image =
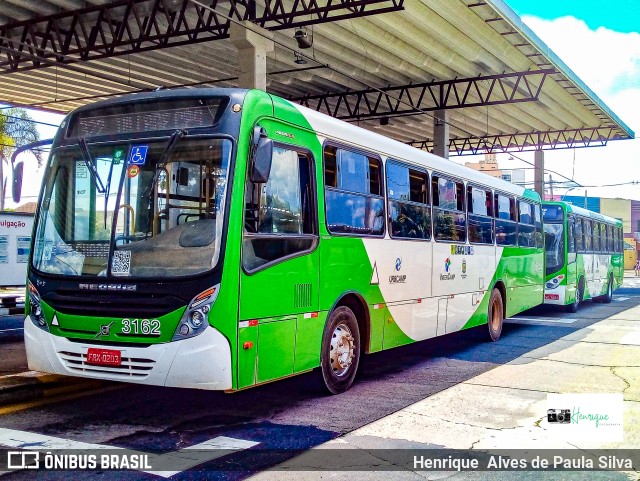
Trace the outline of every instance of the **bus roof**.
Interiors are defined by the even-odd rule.
[[[573,213],[582,216],[587,217],[594,220],[605,222],[617,225],[622,227],[622,220],[614,218],[598,213],[592,211],[575,205],[567,202],[561,201],[545,201],[542,205],[556,205],[560,206],[568,213]]]

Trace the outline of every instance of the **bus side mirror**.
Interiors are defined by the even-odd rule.
[[[266,132],[263,128],[256,126],[254,129],[252,141],[252,162],[250,180],[254,183],[266,183],[268,180],[271,168],[273,151],[273,141],[267,137]]]
[[[19,203],[21,198],[24,163],[23,162],[19,162],[14,165],[13,170],[12,195],[14,203]]]

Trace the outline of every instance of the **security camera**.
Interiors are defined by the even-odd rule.
[[[310,48],[313,44],[313,37],[308,35],[306,27],[300,27],[294,32],[294,37],[296,40],[300,49],[305,49]]]

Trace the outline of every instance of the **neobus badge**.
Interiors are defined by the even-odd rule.
[[[137,291],[137,285],[133,284],[79,284],[79,290],[106,291]]]

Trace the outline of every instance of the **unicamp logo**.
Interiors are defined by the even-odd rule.
[[[449,272],[451,268],[451,260],[447,257],[444,263],[444,266],[446,274],[440,274],[440,280],[442,281],[455,279],[455,274],[453,274]]]
[[[397,258],[395,262],[395,269],[396,271],[400,271],[402,266],[402,260],[401,258]]]

